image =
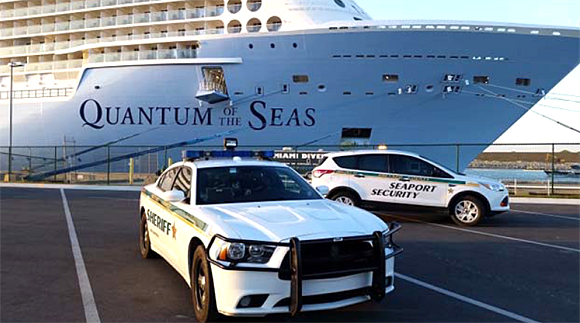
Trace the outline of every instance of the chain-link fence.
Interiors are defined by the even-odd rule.
[[[443,154],[454,157],[455,163],[445,165],[455,171],[460,170],[460,156],[473,155],[484,149],[469,165],[465,170],[466,174],[490,178],[502,181],[510,190],[512,194],[520,196],[553,195],[580,198],[580,143],[566,144],[464,144],[430,145],[348,146],[326,146],[322,147],[310,146],[304,148],[277,146],[246,146],[237,148],[241,150],[274,150],[276,154],[275,160],[285,163],[305,175],[319,164],[325,153],[331,151],[369,149],[390,149],[408,151],[419,151],[428,156],[435,156]],[[201,150],[221,150],[221,146],[166,147],[162,146],[53,146],[7,147],[0,147],[0,180],[18,182],[24,181],[106,185],[143,185],[154,182],[158,172],[174,162],[181,160],[181,152],[186,149]],[[10,167],[12,176],[7,176]]]

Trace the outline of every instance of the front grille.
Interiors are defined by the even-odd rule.
[[[348,299],[356,297],[369,295],[370,291],[370,287],[359,289],[319,295],[303,296],[303,305],[310,305],[330,303],[337,302]],[[290,298],[285,298],[276,303],[274,307],[281,307],[290,305]]]
[[[305,241],[301,243],[302,274],[305,280],[312,279],[331,278],[340,277],[373,270],[377,265],[374,254],[372,242],[368,240],[349,240],[337,242],[329,241]],[[283,280],[291,280],[290,267],[290,252],[288,252],[283,260],[279,274],[279,278]]]

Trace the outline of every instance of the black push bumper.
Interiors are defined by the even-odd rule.
[[[304,280],[313,279],[321,279],[327,276],[344,276],[357,274],[372,271],[372,285],[368,290],[368,294],[373,300],[378,301],[382,300],[385,296],[386,282],[385,284],[386,267],[386,260],[394,257],[402,253],[403,249],[393,241],[393,235],[401,229],[401,225],[393,221],[385,240],[381,231],[376,231],[371,235],[363,236],[349,237],[338,239],[329,239],[301,241],[295,237],[290,239],[289,243],[232,239],[226,238],[220,235],[216,235],[211,239],[207,248],[208,253],[216,239],[231,243],[242,243],[250,245],[254,244],[287,247],[290,249],[290,282],[291,286],[290,299],[290,314],[295,315],[301,311],[303,303],[302,286]],[[374,262],[372,266],[360,268],[344,270],[338,269],[331,272],[308,274],[304,274],[302,263],[302,247],[310,244],[340,242],[343,241],[372,241]],[[243,271],[279,272],[285,268],[275,268],[239,266],[239,263],[231,262],[227,265],[208,257],[208,261],[213,264],[224,270]],[[385,255],[385,248],[389,248],[393,250],[390,254]]]

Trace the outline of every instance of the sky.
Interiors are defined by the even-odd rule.
[[[499,22],[580,27],[580,0],[357,0],[356,2],[376,20],[465,20]],[[498,139],[497,143],[580,143],[580,133],[569,130],[531,112],[529,112]],[[580,130],[580,67],[578,67],[549,93],[558,95],[548,96],[531,110],[543,114]]]

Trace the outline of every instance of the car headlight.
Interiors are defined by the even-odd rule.
[[[241,263],[239,262],[264,264],[269,261],[276,248],[277,247],[273,246],[255,244],[237,243],[223,242],[219,248],[218,248],[216,257],[218,260],[232,262]]]
[[[505,190],[505,186],[503,184],[499,183],[492,183],[494,184],[486,183],[478,183],[481,185],[485,187],[490,190],[495,191],[503,191]]]

